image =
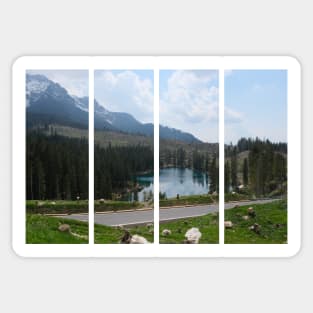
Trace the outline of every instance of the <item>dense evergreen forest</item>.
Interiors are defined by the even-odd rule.
[[[39,131],[34,130],[27,133],[26,144],[26,172],[27,186],[26,195],[28,200],[37,199],[65,199],[69,200],[78,198],[83,199],[88,199],[88,139],[78,139],[62,137],[54,133],[48,136],[43,134]]]
[[[149,146],[144,145],[124,146],[111,146],[109,143],[109,146],[105,148],[95,145],[95,198],[97,199],[101,198],[112,199],[112,192],[119,192],[122,190],[133,187],[136,183],[135,178],[135,174],[149,171],[153,171],[154,161],[153,149]]]
[[[257,196],[272,196],[286,194],[287,190],[287,143],[273,143],[268,140],[241,138],[236,145],[225,145],[225,192],[234,191],[239,191],[251,193]]]
[[[45,134],[38,130],[34,130],[27,133],[26,159],[27,199],[30,200],[34,199],[39,200],[49,199],[57,200],[59,199],[76,200],[78,196],[81,199],[88,199],[88,140],[84,138],[80,139],[61,136],[55,132],[49,135]],[[153,151],[151,147],[147,146],[125,146],[121,147],[109,145],[105,148],[95,145],[95,198],[112,199],[112,192],[119,191],[132,183],[134,174],[140,172],[153,170]]]
[[[55,130],[48,134],[40,129],[35,129],[27,131],[26,149],[27,199],[31,200],[58,199],[75,200],[88,198],[88,140],[84,138],[72,138],[59,135]],[[273,143],[267,140],[241,138],[236,145],[225,145],[225,192],[235,191],[248,193],[258,196],[272,196],[286,194],[287,190],[287,143]],[[95,145],[95,198],[112,199],[113,194],[132,188],[136,185],[135,177],[136,173],[141,173],[153,170],[153,146],[141,144],[136,145],[122,146],[108,144],[107,146]],[[218,156],[216,152],[193,149],[188,150],[180,147],[169,150],[160,148],[160,168],[169,166],[194,169],[207,173],[210,178],[210,193],[218,192],[219,183]]]

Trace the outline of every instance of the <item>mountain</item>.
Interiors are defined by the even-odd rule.
[[[80,98],[75,96],[69,95],[66,89],[59,84],[52,81],[42,75],[33,75],[27,74],[26,79],[26,96],[27,126],[31,127],[38,124],[49,124],[53,123],[81,128],[88,128],[88,97],[84,97]],[[94,105],[94,121],[95,129],[115,131],[148,136],[153,136],[154,128],[153,123],[142,123],[137,120],[130,114],[121,112],[112,112],[106,109],[95,100]],[[160,138],[165,139],[172,139],[192,143],[202,142],[191,134],[176,129],[163,126],[160,125]]]
[[[162,139],[174,140],[181,141],[189,143],[200,143],[203,141],[201,141],[197,138],[191,134],[174,128],[170,128],[165,126],[160,125],[159,134]]]
[[[26,79],[26,100],[27,122],[28,126],[32,126],[33,124],[44,123],[56,123],[73,126],[79,126],[86,128],[88,124],[88,108],[81,99],[69,95],[66,89],[42,75],[31,75],[27,74]]]

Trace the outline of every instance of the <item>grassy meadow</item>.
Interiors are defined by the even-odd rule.
[[[225,210],[225,221],[232,221],[233,227],[225,230],[225,244],[279,244],[287,242],[287,205],[286,201],[276,201],[271,203],[252,205],[257,217],[246,220],[242,217],[247,215],[247,209],[251,206],[242,206],[231,209]],[[218,213],[211,213],[204,216],[181,219],[176,221],[163,223],[160,224],[160,243],[169,244],[177,244],[182,243],[184,239],[184,235],[190,227],[198,227],[202,235],[199,243],[218,243]],[[261,227],[259,234],[248,228],[255,223],[259,224]],[[165,229],[172,231],[171,235],[163,236],[161,232]]]
[[[227,210],[225,210],[225,221],[232,221],[233,227],[225,230],[225,244],[281,244],[287,242],[287,201],[275,201],[275,202],[264,204],[259,204],[246,206],[242,206]],[[256,214],[255,218],[250,217],[247,221],[242,218],[247,215],[247,209],[252,206]],[[261,226],[259,234],[249,229],[255,222]]]
[[[79,221],[59,218],[52,217],[36,214],[27,214],[26,221],[26,243],[29,244],[84,244],[88,243],[88,223]],[[59,232],[58,227],[62,224],[69,224],[72,232],[82,237],[75,236],[68,232]]]
[[[225,244],[274,244],[287,242],[287,201],[276,201],[271,203],[251,205],[257,215],[246,220],[242,217],[248,215],[247,210],[249,206],[241,206],[231,209],[225,210],[225,221],[232,221],[233,227],[229,229],[225,229]],[[45,243],[64,244],[81,244],[88,243],[88,223],[84,222],[56,217],[47,216],[39,214],[27,214],[26,242],[33,244]],[[218,213],[211,213],[203,216],[181,219],[160,224],[160,244],[178,244],[183,243],[185,232],[192,227],[198,227],[202,235],[199,243],[213,244],[217,244],[219,235],[218,224]],[[95,244],[101,244],[118,243],[125,231],[117,227],[113,227],[95,224]],[[124,227],[133,234],[137,234],[145,237],[148,241],[153,242],[153,228],[143,224],[143,226]],[[59,232],[58,227],[62,224],[70,224],[71,232],[77,234],[74,235],[68,232]],[[259,234],[248,228],[256,223],[261,226]],[[169,229],[172,233],[166,236],[162,235],[163,229]]]
[[[202,194],[204,195],[199,195],[181,196],[178,198],[160,199],[159,204],[160,202],[160,207],[183,206],[192,205],[208,204],[212,204],[218,201],[218,196],[214,196],[209,194]]]
[[[170,222],[162,223],[160,225],[160,244],[182,244],[185,238],[184,236],[187,230],[193,227],[198,227],[202,235],[200,243],[214,244],[218,244],[219,240],[218,213],[212,213],[204,216],[189,218],[182,219]],[[166,236],[162,235],[162,230],[167,229],[171,231],[171,234]]]
[[[37,214],[27,214],[26,225],[26,244],[84,244],[88,243],[88,223],[69,219],[64,219],[57,217],[46,216]],[[114,227],[95,224],[95,244],[117,244],[123,235],[124,234],[124,230]],[[133,234],[137,234],[145,237],[148,241],[153,242],[153,227],[141,226],[137,226],[129,228],[125,227],[127,229]],[[59,232],[58,227],[62,224],[69,224],[72,232]]]

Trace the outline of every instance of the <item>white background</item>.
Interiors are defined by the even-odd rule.
[[[0,164],[1,168],[0,251],[0,310],[4,312],[72,312],[112,311],[161,312],[205,312],[250,312],[275,311],[294,312],[298,310],[308,312],[312,310],[312,295],[311,282],[313,278],[312,211],[310,204],[312,191],[310,181],[312,174],[312,122],[313,46],[309,35],[313,26],[310,1],[242,1],[203,1],[167,0],[149,1],[145,0],[121,1],[58,1],[11,1],[1,1],[0,10],[0,36],[1,40],[0,61],[0,125],[1,143]],[[19,55],[42,55],[244,55],[289,55],[297,57],[302,64],[303,92],[303,141],[302,154],[303,166],[302,249],[298,255],[290,259],[150,259],[97,259],[93,260],[73,259],[20,259],[11,250],[11,201],[10,197],[11,165],[11,65]]]

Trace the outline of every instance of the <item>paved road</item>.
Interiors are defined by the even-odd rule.
[[[139,211],[125,212],[115,213],[95,214],[95,222],[98,224],[108,225],[113,226],[123,224],[121,225],[138,224],[152,222],[153,220],[153,210],[146,210],[144,211]],[[188,207],[179,207],[164,209],[160,209],[160,221],[172,220],[189,217],[200,216],[210,213],[218,211],[218,204],[213,204],[209,205]],[[262,200],[239,202],[241,203],[236,202],[226,203],[225,205],[225,209],[229,209],[234,207],[237,205],[250,205],[266,203],[276,201],[272,199],[270,200]],[[68,216],[63,216],[61,217],[84,221],[88,221],[88,215],[73,214]]]

